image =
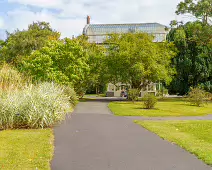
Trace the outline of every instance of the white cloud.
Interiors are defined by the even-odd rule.
[[[62,4],[63,6],[63,1],[59,0],[8,0],[8,2],[12,3],[14,2],[19,3],[24,5],[28,5],[40,7],[55,8],[57,8],[61,6]]]
[[[53,28],[60,32],[61,32],[63,37],[69,37],[73,35],[77,35],[82,33],[82,30],[85,24],[83,23],[85,23],[84,19],[75,19],[63,18],[59,18],[53,13],[46,10],[45,9],[39,12],[33,12],[28,9],[20,9],[16,10],[8,12],[8,17],[10,18],[10,22],[3,28],[11,32],[12,31],[17,28],[21,29],[26,29],[30,23],[31,24],[34,21],[45,21],[50,23],[52,27]]]
[[[7,0],[11,3],[14,2],[25,5],[40,7],[42,11],[36,12],[31,11],[31,8],[20,8],[13,11],[8,12],[8,23],[4,27],[10,31],[16,28],[22,29],[27,27],[31,23],[36,20],[43,21],[49,21],[53,28],[54,28],[61,32],[63,36],[69,36],[81,34],[82,30],[86,23],[86,15],[91,15],[91,23],[129,23],[136,22],[140,23],[147,22],[158,22],[163,24],[168,25],[171,20],[176,19],[175,11],[177,5],[181,0],[140,0],[99,0]],[[56,13],[50,12],[52,8],[60,11]],[[1,26],[1,19],[0,21],[0,28]]]

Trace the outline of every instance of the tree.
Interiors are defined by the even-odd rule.
[[[5,41],[0,39],[0,49],[4,46],[5,42]]]
[[[70,85],[75,88],[76,92],[81,95],[81,93],[85,91],[86,86],[87,78],[89,74],[90,70],[88,63],[88,54],[86,50],[85,51],[78,41],[74,40],[66,39],[59,41],[52,40],[48,42],[46,46],[32,53],[28,56],[24,57],[19,65],[19,70],[28,74],[32,77],[34,81],[53,81],[59,84],[65,84]]]
[[[2,51],[1,50],[4,46],[5,45],[5,41],[4,40],[0,40],[0,51]],[[0,54],[0,64],[4,63],[4,59],[2,55],[1,56],[1,52]]]
[[[173,45],[170,43],[153,43],[153,37],[147,34],[143,33],[127,33],[125,34],[113,34],[108,37],[105,43],[109,44],[108,45],[107,50],[107,57],[105,58],[106,68],[108,74],[109,80],[111,83],[115,84],[119,82],[132,84],[132,88],[139,88],[144,87],[151,82],[155,82],[163,79],[166,83],[170,81],[173,70],[170,66],[171,60],[175,54],[173,50],[172,51]]]
[[[1,49],[0,54],[7,62],[11,63],[11,62],[15,64],[18,60],[21,60],[22,56],[30,55],[32,51],[38,50],[45,46],[48,40],[50,39],[54,39],[58,40],[60,36],[60,34],[51,28],[49,23],[43,22],[34,22],[33,24],[29,25],[27,30],[23,30],[21,31],[17,29],[17,30],[12,33],[7,33],[7,39],[6,39],[4,47]]]
[[[182,25],[175,29],[172,29],[167,37],[169,41],[174,43],[178,50],[178,54],[173,60],[173,65],[176,69],[177,73],[170,86],[169,87],[169,91],[173,93],[178,93],[182,95],[186,94],[189,91],[190,87],[195,87],[202,83],[204,85],[211,84],[212,76],[212,48],[211,44],[212,38],[212,26],[205,25],[199,21],[195,22],[190,22],[184,25]]]
[[[210,0],[184,0],[184,2],[180,2],[177,6],[176,14],[184,14],[189,13],[198,18],[201,18],[203,23],[206,24],[210,23],[209,22],[209,17],[212,17],[212,1]]]
[[[106,49],[102,46],[100,46],[94,43],[89,43],[88,41],[88,37],[87,37],[83,35],[74,39],[74,41],[78,41],[79,43],[83,48],[83,49],[87,51],[88,55],[88,62],[87,64],[89,65],[90,71],[87,76],[87,80],[85,85],[87,89],[95,91],[96,93],[96,94],[101,91],[100,90],[107,82],[107,80],[105,70],[104,62]]]
[[[172,20],[170,23],[171,28],[175,28],[180,26],[178,25],[183,25],[183,22],[182,21]]]

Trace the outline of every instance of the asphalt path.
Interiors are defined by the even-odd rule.
[[[176,145],[164,140],[138,125],[133,123],[132,118],[124,117],[118,117],[113,115],[107,106],[109,101],[106,100],[98,101],[80,102],[73,113],[67,116],[67,119],[60,125],[54,128],[55,140],[55,150],[54,157],[51,163],[52,170],[212,170],[212,167],[208,166],[191,154]]]

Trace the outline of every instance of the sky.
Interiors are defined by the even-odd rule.
[[[34,21],[45,21],[50,23],[53,29],[61,32],[62,37],[72,37],[72,34],[76,36],[81,34],[84,26],[86,25],[86,17],[87,15],[91,16],[91,24],[96,24],[103,23],[107,24],[124,23],[134,23],[157,22],[169,26],[170,21],[175,19],[182,20],[187,20],[187,17],[180,16],[176,16],[175,12],[177,4],[182,0],[0,0],[0,39],[5,39],[5,30],[11,32],[18,28],[19,30],[25,29]]]

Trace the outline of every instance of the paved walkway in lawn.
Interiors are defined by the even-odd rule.
[[[197,159],[196,157],[177,146],[161,139],[161,138],[138,125],[134,124],[131,118],[114,116],[107,107],[109,101],[91,101],[87,102],[80,102],[72,115],[67,117],[66,121],[62,124],[54,129],[55,137],[55,154],[51,166],[53,170],[212,170],[212,167],[205,165],[202,161]]]

